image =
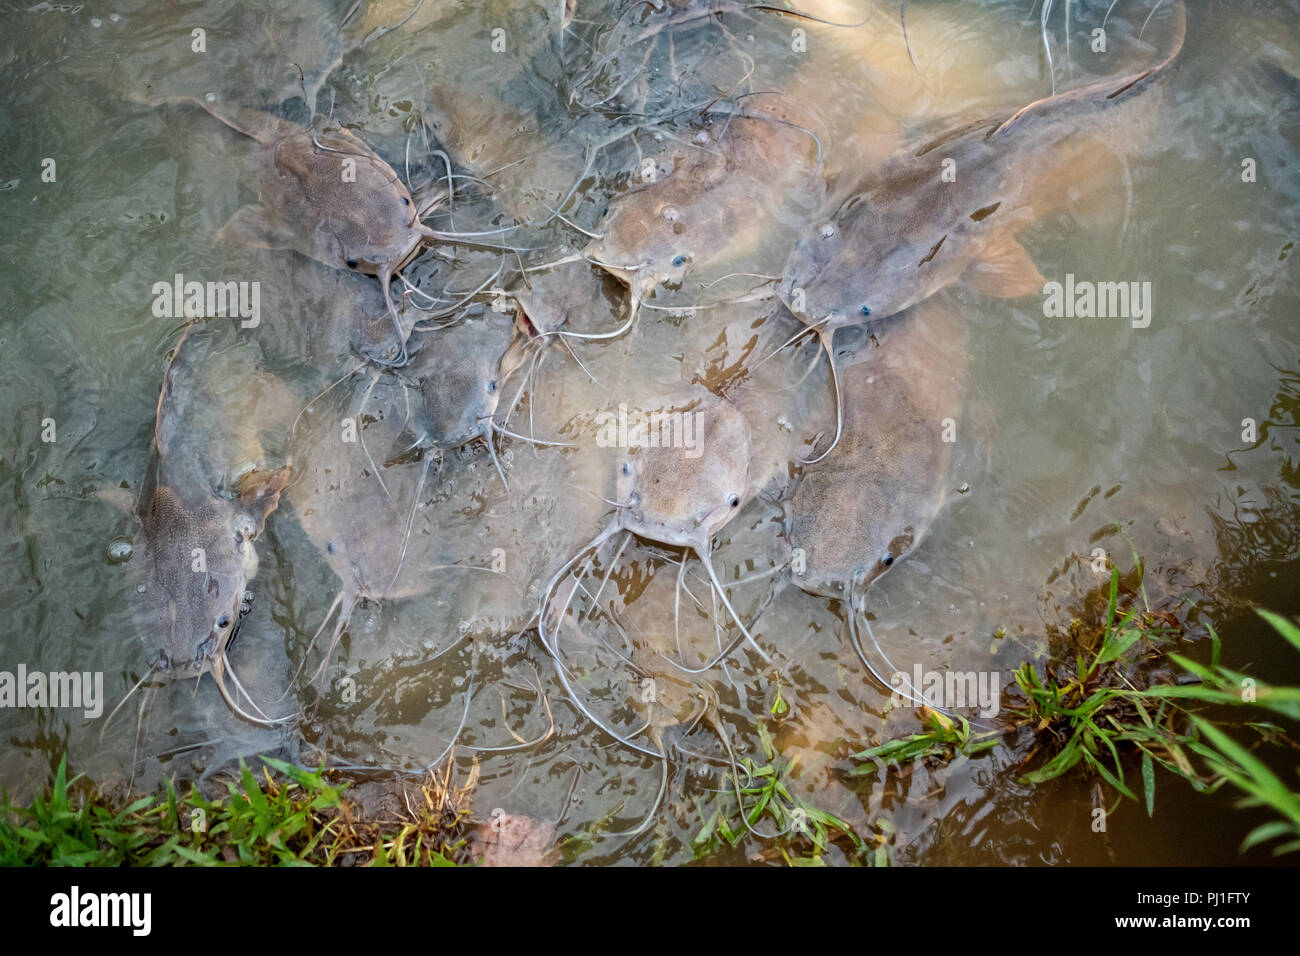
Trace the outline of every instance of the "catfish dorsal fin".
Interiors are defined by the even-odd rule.
[[[979,293],[998,298],[1016,298],[1041,293],[1046,281],[1022,245],[1008,232],[1000,232],[992,238],[979,257],[968,266],[962,276],[962,280]]]

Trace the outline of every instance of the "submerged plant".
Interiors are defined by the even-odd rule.
[[[793,792],[791,781],[797,760],[787,760],[778,754],[766,726],[760,721],[757,726],[764,759],[763,764],[748,756],[738,759],[733,789],[722,792],[719,806],[710,811],[699,801],[696,809],[704,823],[691,842],[697,860],[709,856],[725,846],[734,848],[748,836],[760,839],[765,846],[754,855],[757,860],[780,860],[790,866],[824,866],[824,855],[837,843],[853,862],[880,866],[889,865],[889,841],[894,829],[884,817],[876,821],[877,832],[864,840],[845,820],[800,798]]]
[[[945,714],[928,708],[923,708],[923,723],[928,729],[921,733],[894,739],[852,755],[852,759],[861,763],[850,772],[850,776],[867,776],[876,773],[879,766],[894,767],[919,759],[936,759],[947,762],[959,755],[971,757],[997,746],[998,741],[996,731],[973,735],[968,720],[958,715],[955,720]]]

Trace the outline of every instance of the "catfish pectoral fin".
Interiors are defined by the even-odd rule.
[[[283,225],[273,218],[265,207],[258,204],[252,204],[240,207],[217,233],[218,240],[236,242],[253,247],[274,250],[293,248],[293,237]]]
[[[260,518],[263,519],[278,507],[280,494],[287,485],[293,470],[289,466],[274,470],[256,469],[241,476],[236,486],[236,491],[241,503],[246,509],[260,511]]]
[[[979,257],[968,266],[962,276],[964,282],[981,294],[999,298],[1016,298],[1041,293],[1046,281],[1022,245],[1008,233],[1002,233],[991,240]]]
[[[399,464],[408,464],[420,460],[423,449],[424,437],[416,434],[408,429],[404,429],[398,436],[383,463],[384,467],[389,467]]]

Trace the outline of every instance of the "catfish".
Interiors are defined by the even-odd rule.
[[[972,123],[950,131],[916,151],[897,155],[867,179],[865,187],[844,201],[834,214],[794,244],[777,293],[790,311],[820,337],[829,354],[835,329],[886,319],[960,281],[986,295],[1015,298],[1041,293],[1046,281],[1015,236],[1049,205],[1060,200],[1062,176],[1089,178],[1108,146],[1122,145],[1125,132],[1132,129],[1136,108],[1147,100],[1182,48],[1185,35],[1185,8],[1180,1],[1173,8],[1173,50],[1154,67],[1117,79],[1104,81],[1031,103],[1009,117]],[[945,159],[955,163],[955,180],[942,175]],[[836,440],[842,429],[842,414],[837,411]]]
[[[390,465],[410,458],[417,450],[438,452],[459,449],[479,439],[485,443],[504,486],[510,488],[499,462],[494,442],[496,433],[510,434],[495,420],[507,378],[525,362],[529,341],[517,332],[513,318],[488,312],[481,317],[469,317],[446,329],[434,331],[421,338],[415,356],[402,375],[414,386],[414,398],[407,424],[385,462]]]
[[[968,362],[965,323],[939,300],[886,321],[845,369],[845,428],[838,455],[807,469],[785,508],[790,545],[803,557],[790,579],[807,593],[843,601],[853,647],[865,665],[886,687],[890,686],[863,653],[856,623],[864,608],[866,590],[910,553],[927,533],[946,499],[952,443],[943,440],[944,419],[960,420]]]
[[[287,466],[274,466],[258,438],[264,426],[273,427],[277,410],[286,407],[283,386],[260,366],[255,348],[245,340],[228,344],[200,325],[187,328],[169,365],[158,404],[151,462],[139,499],[139,520],[144,539],[144,581],[137,586],[145,643],[152,649],[151,674],[178,681],[211,673],[226,704],[239,716],[259,724],[272,722],[241,707],[226,685],[229,667],[226,656],[253,598],[250,586],[259,569],[256,545],[269,515],[275,511],[292,472]]]
[[[746,261],[769,240],[772,233],[801,201],[814,207],[821,196],[818,143],[810,134],[790,123],[770,117],[713,115],[689,131],[691,139],[674,150],[653,182],[637,185],[613,199],[595,229],[602,235],[587,246],[583,255],[627,284],[634,306],[625,328],[635,319],[637,305],[657,287],[678,288],[687,276]]]
[[[426,242],[450,239],[453,234],[437,232],[420,221],[442,198],[436,195],[419,207],[395,170],[356,135],[340,126],[325,131],[304,127],[266,112],[200,99],[191,99],[224,124],[256,141],[265,151],[259,185],[259,202],[239,208],[219,231],[218,238],[267,249],[291,249],[324,264],[377,277],[397,336],[404,342],[406,334],[389,290],[393,278],[417,256]]]
[[[614,464],[616,515],[603,530],[574,553],[553,576],[544,592],[539,611],[538,635],[554,659],[560,661],[559,636],[575,591],[564,584],[583,577],[573,571],[585,557],[584,569],[599,556],[601,548],[616,535],[635,536],[664,546],[682,548],[697,555],[716,594],[741,633],[722,657],[746,640],[767,660],[767,656],[736,612],[711,561],[714,536],[743,509],[756,493],[752,470],[750,425],[733,403],[697,385],[679,387],[662,396],[648,398],[626,413],[626,448]],[[603,427],[614,428],[612,412]],[[562,665],[559,672],[570,693]]]

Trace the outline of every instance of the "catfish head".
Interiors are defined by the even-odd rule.
[[[143,623],[155,673],[168,680],[182,680],[212,673],[227,704],[239,715],[249,717],[233,700],[225,687],[226,655],[253,597],[248,584],[256,574],[258,561],[254,545],[269,514],[278,506],[279,497],[288,480],[289,468],[272,471],[250,471],[237,481],[234,496],[208,495],[198,502],[185,502],[169,485],[155,485],[140,516],[146,543],[145,581],[137,589],[143,596]]]
[[[645,413],[641,425],[650,431],[629,442],[632,446],[619,464],[616,477],[617,499],[624,508],[620,523],[624,529],[664,545],[694,548],[701,556],[709,553],[713,536],[753,497],[749,482],[751,433],[744,417],[731,403],[705,392],[701,397]]]
[[[640,185],[613,199],[596,228],[602,237],[589,244],[583,255],[624,281],[638,297],[659,286],[678,288],[689,274],[744,257],[760,244],[770,222],[778,222],[789,193],[799,194],[808,189],[815,164],[810,141],[804,133],[778,122],[751,118],[730,118],[710,123],[694,132],[690,149],[663,163],[653,182]]]
[[[598,226],[604,236],[589,243],[583,254],[590,261],[602,267],[628,286],[637,297],[643,297],[657,287],[678,288],[692,267],[700,247],[699,224],[691,222],[690,210],[683,211],[683,204],[671,195],[678,190],[641,188],[615,200]]]
[[[313,256],[341,268],[345,267],[379,278],[383,284],[415,256],[425,240],[433,237],[431,231],[421,223],[411,193],[392,168],[350,131],[339,129],[317,135],[305,130],[281,140],[274,149],[274,167],[287,196],[298,192],[298,210],[288,201],[276,212],[288,219],[303,219],[298,228],[312,229],[311,245]],[[341,175],[341,163],[351,161],[351,176]]]
[[[527,337],[516,334],[513,319],[493,314],[478,320],[472,319],[425,337],[411,365],[403,370],[418,388],[419,402],[412,410],[413,432],[405,431],[398,441],[397,455],[388,459],[391,464],[416,447],[459,448],[478,438],[490,439],[505,382],[525,361],[529,344]]]
[[[860,194],[849,199],[833,218],[817,226],[795,243],[778,288],[778,295],[789,310],[809,325],[831,330],[878,321],[906,310],[959,278],[969,262],[942,253],[948,235],[935,236],[927,229],[922,239],[911,241],[909,231],[886,222],[889,213],[871,209],[871,198]],[[876,228],[866,228],[858,222],[869,217],[878,221]]]

